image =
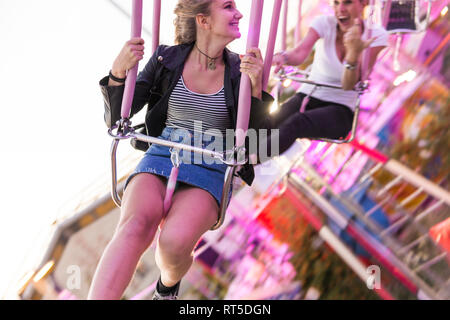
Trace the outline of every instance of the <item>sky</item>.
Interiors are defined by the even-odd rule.
[[[80,0],[76,1],[48,0],[24,0],[20,1],[0,0],[0,36],[2,47],[0,54],[0,108],[2,115],[0,146],[0,199],[1,203],[0,242],[0,298],[14,298],[10,294],[18,280],[39,263],[47,242],[51,236],[52,222],[58,217],[74,214],[70,209],[79,200],[80,192],[94,185],[108,191],[110,175],[109,154],[111,141],[103,121],[103,101],[97,82],[108,73],[113,61],[130,34],[130,20],[107,0]],[[176,0],[163,0],[162,10],[161,43],[173,44],[172,12]],[[237,0],[237,6],[245,16],[240,25],[242,37],[230,46],[233,51],[244,53],[251,0]],[[121,159],[138,156],[126,141],[119,146],[119,170]],[[144,2],[144,27],[151,31],[152,2],[148,0]],[[262,36],[267,35],[273,1],[266,1]],[[148,60],[151,54],[151,36],[143,33],[147,46],[143,62]],[[126,10],[130,12],[131,0],[114,0]]]

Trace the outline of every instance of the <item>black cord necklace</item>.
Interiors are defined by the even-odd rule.
[[[208,69],[213,70],[217,69],[216,68],[216,59],[220,58],[223,55],[220,55],[214,58],[209,56],[203,52],[198,48],[197,43],[195,43],[195,46],[199,52],[203,55],[207,57],[208,61]]]

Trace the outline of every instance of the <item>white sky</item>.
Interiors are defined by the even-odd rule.
[[[0,234],[0,298],[9,297],[6,293],[44,254],[39,246],[49,236],[50,224],[61,211],[61,207],[82,190],[93,183],[99,176],[108,183],[110,178],[109,155],[111,140],[107,134],[103,119],[103,102],[98,85],[99,78],[107,74],[113,61],[123,44],[129,38],[130,21],[106,0],[80,0],[76,1],[46,0],[24,0],[20,1],[0,0],[0,109],[2,113],[0,148],[0,191],[1,211]],[[172,44],[173,33],[172,14],[175,0],[163,0],[161,43]],[[245,14],[240,26],[243,37],[230,47],[241,54],[245,45],[251,0],[237,0],[237,6]],[[267,37],[273,1],[266,1],[262,37]],[[148,0],[144,2],[144,25],[151,31],[152,2]],[[143,34],[147,44],[144,62],[150,57],[151,38]],[[133,151],[125,141],[121,157]],[[131,0],[116,1],[129,11]],[[290,10],[290,15],[294,15],[296,10]]]

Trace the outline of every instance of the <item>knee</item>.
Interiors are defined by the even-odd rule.
[[[175,267],[185,259],[190,257],[193,249],[190,241],[178,235],[167,233],[169,232],[161,232],[160,236],[158,240],[158,249],[160,257],[164,260],[165,264]]]
[[[347,108],[342,108],[340,109],[341,113],[338,119],[338,123],[342,124],[341,125],[340,127],[342,132],[341,133],[342,135],[346,135],[351,132],[353,126],[354,116],[355,118],[354,112]]]
[[[352,130],[352,123],[346,122],[344,122],[337,128],[334,139],[346,138]]]
[[[129,210],[125,209],[124,217],[119,223],[116,233],[126,238],[131,241],[135,240],[141,243],[145,243],[152,240],[155,233],[161,220],[161,214],[149,212],[143,208]]]

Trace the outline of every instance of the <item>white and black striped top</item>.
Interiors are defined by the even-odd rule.
[[[217,93],[209,94],[202,94],[193,92],[187,88],[181,76],[169,99],[166,127],[179,128],[196,131],[201,121],[202,132],[211,129],[218,129],[225,137],[226,129],[232,128],[231,118],[226,106],[224,88],[223,86]],[[198,123],[194,126],[194,121]]]

